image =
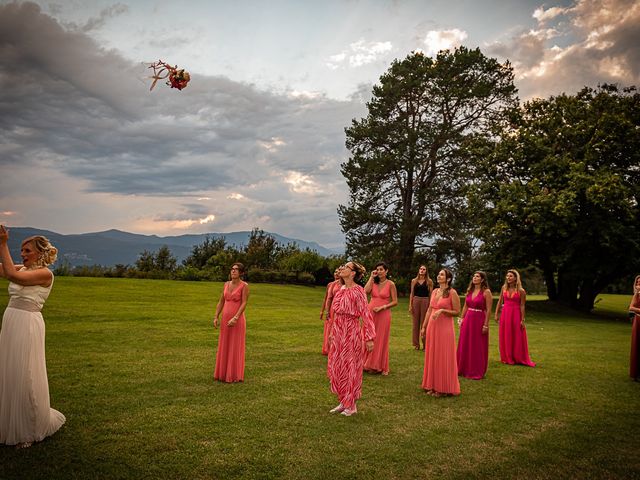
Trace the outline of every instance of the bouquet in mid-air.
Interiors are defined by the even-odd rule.
[[[150,64],[148,68],[153,69],[153,77],[152,75],[153,82],[150,88],[150,92],[154,88],[158,80],[162,80],[167,79],[166,84],[172,88],[177,88],[179,91],[186,87],[190,80],[190,75],[185,69],[178,69],[177,64],[176,66],[172,66],[161,60]]]

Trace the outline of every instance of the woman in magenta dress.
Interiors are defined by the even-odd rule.
[[[640,275],[637,275],[634,281],[634,294],[630,303],[629,312],[634,314],[633,320],[632,331],[631,353],[630,358],[630,376],[636,381],[640,381]]]
[[[510,365],[519,364],[534,367],[535,363],[529,358],[528,345],[525,323],[525,314],[526,292],[522,287],[520,275],[515,269],[511,269],[507,272],[495,312],[495,319],[499,324],[499,346],[501,362]]]
[[[239,382],[244,381],[246,320],[244,313],[249,295],[249,287],[247,283],[241,280],[241,276],[246,271],[242,263],[234,263],[231,268],[230,275],[231,280],[225,283],[223,291],[216,308],[216,312],[213,324],[215,329],[220,322],[220,330],[214,375],[214,379],[225,382]],[[219,317],[222,312],[222,319],[219,323]]]
[[[433,289],[433,282],[429,276],[428,270],[426,265],[420,265],[417,276],[411,281],[409,303],[409,312],[412,316],[413,325],[412,332],[412,342],[415,350],[420,350],[420,340],[422,337],[424,346],[424,337],[420,336],[421,325],[424,320],[427,311],[429,307],[429,299]]]
[[[322,355],[328,355],[330,342],[329,340],[330,330],[331,304],[336,291],[342,286],[339,275],[339,267],[334,272],[334,280],[327,285],[322,307],[320,315],[320,319],[323,320],[323,316],[325,316],[324,321]]]
[[[460,313],[460,301],[457,293],[451,286],[454,275],[447,269],[442,269],[437,276],[439,287],[431,295],[430,305],[424,320],[421,332],[426,333],[425,359],[422,386],[428,394],[436,397],[460,394],[453,318]]]
[[[470,379],[483,379],[486,373],[488,364],[489,340],[489,321],[492,304],[492,295],[488,284],[486,272],[476,271],[473,276],[468,288],[461,316],[462,322],[460,328],[457,353],[458,374]]]
[[[353,261],[344,265],[340,272],[344,284],[336,294],[333,301],[331,338],[332,342],[329,354],[330,380],[331,391],[338,396],[339,405],[332,409],[330,413],[340,413],[345,416],[350,416],[357,413],[356,401],[360,398],[361,393],[364,350],[371,351],[373,347],[375,332],[372,316],[367,304],[367,297],[363,288],[355,283],[365,272],[365,268]]]
[[[387,376],[389,372],[389,341],[390,335],[391,313],[390,309],[397,305],[397,292],[395,284],[387,278],[388,272],[388,267],[384,262],[380,262],[372,272],[365,287],[365,292],[372,295],[369,307],[372,312],[376,335],[373,351],[365,353],[364,370],[371,373],[380,373]]]

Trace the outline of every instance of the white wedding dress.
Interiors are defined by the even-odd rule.
[[[9,287],[10,301],[4,313],[0,333],[0,444],[13,445],[26,442],[37,442],[56,432],[66,420],[63,414],[51,408],[45,358],[45,324],[40,311],[51,290],[51,286],[21,286],[10,282]]]

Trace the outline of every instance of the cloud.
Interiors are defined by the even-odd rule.
[[[542,97],[562,93],[575,93],[584,85],[593,87],[603,83],[617,83],[623,86],[638,84],[640,77],[640,51],[637,47],[637,40],[640,36],[640,3],[630,0],[578,0],[574,6],[562,9],[536,9],[533,16],[539,21],[540,28],[521,32],[508,40],[496,42],[487,46],[487,52],[511,60],[516,74],[516,83],[523,98]],[[549,28],[542,26],[559,17],[563,17],[562,21]]]
[[[347,66],[356,68],[373,63],[382,58],[393,49],[392,43],[388,41],[384,42],[366,42],[363,38],[350,44],[349,48],[337,54],[329,56],[328,61],[325,63],[327,67],[333,70]]]
[[[461,45],[468,36],[465,31],[455,28],[448,30],[432,30],[427,33],[423,43],[426,47],[426,54],[430,56],[437,54],[440,50],[448,50]]]
[[[116,52],[103,49],[83,31],[67,29],[29,2],[0,5],[0,169],[0,202],[6,211],[25,212],[19,221],[53,229],[62,225],[85,224],[87,229],[119,228],[156,233],[175,228],[196,231],[228,228],[247,229],[255,226],[285,234],[296,234],[296,228],[282,212],[310,209],[307,221],[314,238],[338,245],[342,240],[335,214],[337,204],[344,201],[346,188],[338,167],[348,156],[344,146],[344,127],[366,110],[358,97],[345,101],[331,100],[322,95],[270,92],[220,76],[205,76],[192,69],[192,81],[183,92],[159,84],[151,93],[146,65],[128,61]],[[34,179],[29,201],[23,206],[18,200],[28,186],[27,178]],[[382,56],[387,46],[368,43],[370,53]],[[292,187],[290,172],[298,172],[301,182]],[[60,219],[79,205],[74,219]],[[282,208],[288,202],[296,207]]]

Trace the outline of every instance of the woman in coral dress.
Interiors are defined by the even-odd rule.
[[[634,281],[634,294],[630,303],[629,312],[634,314],[633,320],[632,331],[631,353],[630,358],[630,377],[637,381],[640,380],[640,275],[637,275]]]
[[[376,335],[372,317],[367,304],[367,297],[363,288],[354,282],[360,279],[365,272],[365,268],[353,261],[344,265],[340,272],[344,285],[336,294],[333,300],[331,344],[329,356],[329,374],[331,391],[338,396],[339,405],[332,409],[330,413],[340,413],[345,416],[350,416],[357,413],[356,401],[360,398],[362,383],[364,350],[371,351],[373,347],[373,341]]]
[[[424,337],[420,336],[421,325],[424,320],[427,311],[429,307],[429,299],[433,289],[433,282],[429,276],[428,270],[426,265],[421,265],[415,278],[411,280],[409,303],[409,313],[411,314],[413,323],[412,334],[412,342],[415,350],[420,350],[420,339],[422,338],[423,348],[424,346]]]
[[[329,349],[330,320],[331,304],[336,291],[342,286],[339,275],[339,269],[337,268],[334,272],[334,280],[327,285],[320,316],[321,321],[325,316],[324,321],[323,335],[322,354],[324,355],[328,355]]]
[[[0,334],[0,444],[13,445],[24,448],[53,434],[65,423],[65,415],[50,407],[50,399],[45,357],[45,326],[41,310],[51,290],[54,278],[47,266],[55,262],[57,251],[44,236],[36,236],[25,239],[21,247],[22,265],[14,265],[7,246],[8,232],[4,226],[0,226],[0,276],[8,279],[10,300],[3,316]]]
[[[495,319],[499,324],[499,346],[501,362],[510,365],[519,364],[535,368],[535,363],[529,358],[528,343],[525,324],[525,314],[526,292],[522,287],[520,275],[516,270],[510,268],[507,272],[496,308]]]
[[[213,324],[215,329],[220,322],[220,330],[214,375],[214,379],[225,382],[239,382],[244,381],[246,320],[244,313],[249,295],[249,287],[247,283],[241,280],[241,276],[246,271],[242,263],[234,263],[230,272],[231,280],[225,283],[222,295],[217,305]],[[222,319],[219,323],[219,317],[222,312]]]
[[[373,351],[366,353],[364,363],[364,370],[371,373],[380,373],[387,376],[389,372],[389,343],[390,335],[391,313],[390,309],[397,305],[397,291],[394,282],[388,279],[388,267],[384,262],[380,262],[372,272],[365,287],[365,292],[372,295],[369,307],[372,312],[376,335]]]
[[[473,276],[468,288],[464,306],[462,311],[457,353],[458,374],[470,379],[483,379],[486,373],[488,364],[489,340],[489,321],[492,304],[492,296],[489,287],[486,273],[482,271],[476,271]]]
[[[434,290],[431,296],[430,306],[425,317],[421,331],[426,333],[425,360],[422,387],[428,394],[436,397],[460,394],[453,318],[460,313],[460,301],[457,293],[451,286],[454,275],[447,269],[443,269],[437,274],[438,289]]]

